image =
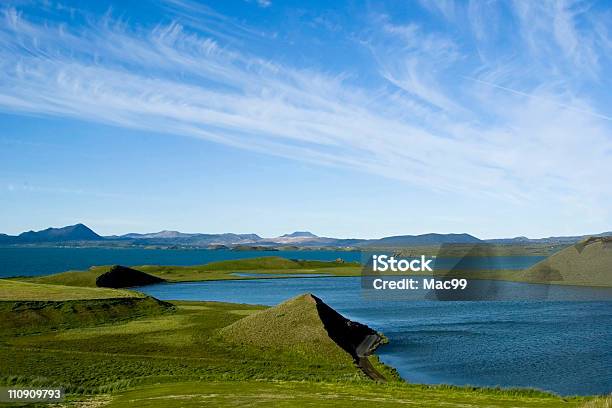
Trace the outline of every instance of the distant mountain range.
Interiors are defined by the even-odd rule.
[[[39,231],[30,231],[24,232],[17,236],[11,236],[4,234],[0,234],[0,243],[7,243],[11,244],[16,243],[42,243],[51,242],[74,241],[96,241],[105,239],[83,224],[78,224],[59,228],[49,228]]]
[[[580,236],[560,237],[553,237],[538,239],[531,239],[523,237],[483,240],[468,234],[441,234],[433,233],[418,235],[406,235],[385,237],[380,239],[345,239],[325,237],[320,237],[308,231],[298,231],[272,238],[263,238],[256,234],[243,234],[227,233],[219,234],[185,233],[165,230],[153,233],[132,233],[116,236],[101,236],[83,224],[78,224],[59,228],[50,228],[39,231],[28,231],[16,236],[0,234],[0,244],[5,245],[36,244],[46,243],[55,244],[67,243],[100,244],[119,244],[147,246],[225,247],[246,246],[271,247],[287,246],[304,247],[388,247],[453,244],[491,243],[504,244],[571,244],[591,236],[612,236],[612,232]]]

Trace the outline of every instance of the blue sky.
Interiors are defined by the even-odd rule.
[[[48,1],[4,1],[0,9],[0,232],[11,233],[83,222],[103,234],[175,229],[187,232],[254,232],[267,237],[305,229],[324,236],[365,237],[432,232],[468,232],[480,237],[575,235],[612,230],[612,6],[606,1],[475,1],[303,2],[266,0],[210,2],[183,0],[124,2]]]

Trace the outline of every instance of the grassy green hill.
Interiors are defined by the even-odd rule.
[[[313,355],[322,356],[330,361],[348,362],[351,358],[369,378],[385,382],[386,378],[382,371],[392,378],[396,375],[370,356],[377,347],[386,340],[383,336],[365,325],[348,320],[315,296],[311,294],[303,294],[271,308],[244,318],[224,328],[220,332],[228,342],[232,343],[285,354]]]
[[[16,281],[12,280],[0,279],[0,301],[55,301],[93,299],[144,297],[141,293],[125,290],[119,290],[102,288],[82,287],[76,287],[64,285],[48,284]]]
[[[214,262],[202,265],[188,266],[169,266],[147,265],[136,267],[137,269],[170,281],[224,280],[229,279],[249,279],[231,274],[234,272],[254,272],[272,277],[278,273],[289,275],[293,273],[305,274],[356,275],[360,273],[361,267],[359,263],[354,263],[299,260],[292,260],[274,256],[251,258]]]
[[[39,333],[54,330],[63,330],[68,328],[94,326],[100,324],[105,324],[147,316],[159,315],[171,311],[172,305],[150,297],[128,297],[124,298],[55,301],[26,301],[0,302],[0,329],[7,334],[14,334]]]
[[[129,279],[129,283],[122,286],[135,286],[154,283],[156,279],[160,281],[178,282],[183,281],[219,280],[234,279],[249,279],[249,277],[237,276],[231,273],[236,272],[255,272],[266,275],[273,279],[278,272],[288,276],[292,273],[307,274],[359,275],[361,268],[358,263],[348,263],[336,261],[329,262],[319,261],[291,260],[280,257],[260,257],[254,258],[214,262],[202,265],[188,266],[175,266],[145,265],[128,268],[120,266],[95,266],[85,271],[71,271],[39,277],[21,279],[27,282],[87,287],[95,287],[100,286],[100,280],[103,275],[112,272],[113,268],[120,269],[114,274],[118,276],[127,274],[131,275],[142,274]]]
[[[522,273],[522,279],[531,282],[559,284],[566,284],[596,286],[612,286],[612,237],[594,237],[572,246],[568,247],[536,264]]]
[[[123,288],[146,285],[156,283],[164,282],[164,279],[135,269],[118,265],[100,266],[93,267],[86,271],[68,271],[62,273],[27,279],[28,282],[43,284],[55,284],[71,286],[86,287]]]
[[[20,334],[93,325],[144,316],[161,314],[170,310],[172,306],[166,303],[134,291],[57,285],[39,284],[6,280],[0,280],[0,329],[7,334]]]
[[[286,351],[304,354],[318,352],[332,359],[343,361],[350,361],[350,356],[331,339],[317,309],[316,301],[312,295],[306,294],[291,299],[276,306],[248,316],[222,329],[221,333],[228,341],[236,344],[247,345],[279,351]]]
[[[357,350],[362,343],[368,341],[368,336],[373,336],[370,351],[382,341],[382,336],[366,326],[355,322],[350,321],[339,314],[314,295],[310,294],[304,294],[291,299],[276,306],[246,317],[224,328],[220,332],[227,341],[234,344],[246,345],[260,349],[273,350],[280,353],[307,355],[312,354],[322,355],[327,359],[346,363],[359,357]]]

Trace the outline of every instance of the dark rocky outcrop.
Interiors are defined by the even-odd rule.
[[[119,265],[113,265],[109,271],[102,274],[96,278],[96,286],[110,288],[122,288],[147,285],[164,282],[166,281],[161,278],[127,267]]]

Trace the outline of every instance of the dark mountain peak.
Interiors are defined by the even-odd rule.
[[[59,228],[49,228],[39,231],[30,231],[22,233],[18,237],[19,242],[49,242],[76,241],[99,240],[103,238],[88,227],[81,223],[73,225]]]
[[[280,237],[282,238],[318,238],[318,236],[308,231],[296,231],[294,232],[289,234],[285,234]]]
[[[60,230],[62,229],[66,231],[75,232],[83,232],[92,233],[96,235],[94,231],[85,225],[81,223],[77,223],[77,224],[70,226],[65,227],[63,228],[59,228]]]

